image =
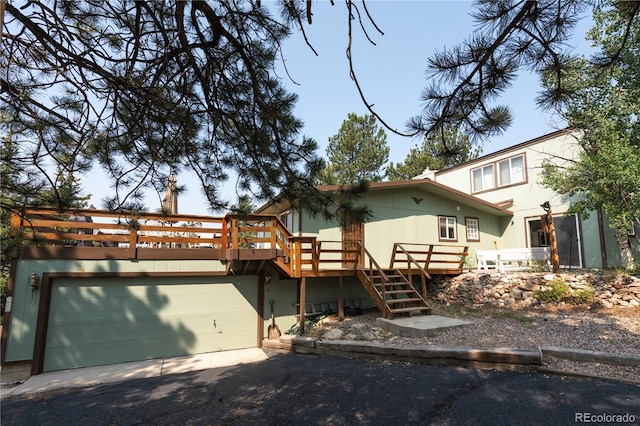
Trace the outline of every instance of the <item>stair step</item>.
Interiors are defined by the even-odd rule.
[[[389,295],[390,294],[412,294],[416,292],[412,289],[407,289],[405,290],[389,290],[385,291],[385,294]],[[381,291],[380,292],[381,294]]]
[[[405,281],[400,281],[402,282],[386,282],[385,285],[388,286],[400,286],[413,287],[411,284]],[[382,283],[374,283],[373,285],[378,287],[382,286]]]
[[[395,309],[391,309],[392,314],[393,313],[403,313],[415,311],[431,311],[430,307],[426,306],[419,306],[419,307],[399,308]]]
[[[398,285],[392,286],[388,285],[384,287],[386,288],[385,289],[391,288],[394,290],[387,290],[387,292],[399,290],[397,291],[407,291],[414,292],[417,290],[416,289],[408,285],[400,286],[396,286]],[[375,285],[376,290],[382,292],[382,287],[381,285],[377,285],[376,287]]]
[[[385,285],[385,287],[412,287],[411,285],[405,282],[386,282]],[[382,283],[374,283],[373,286],[377,288],[381,288],[382,287]]]
[[[406,282],[405,278],[401,276],[389,276],[385,277],[387,278],[386,282]],[[380,276],[374,276],[372,278],[374,282],[380,282],[382,281],[382,277]]]
[[[389,304],[402,303],[404,303],[420,302],[423,300],[420,298],[401,298],[397,299],[388,299],[385,301]]]
[[[387,309],[391,318],[396,314],[419,312],[429,314],[431,309],[406,277],[396,270],[384,270],[384,284],[382,274],[371,275],[364,270],[359,276],[361,280],[376,302],[381,310]],[[404,304],[412,304],[418,306],[392,308],[394,306],[407,306]],[[380,304],[385,305],[384,309]],[[384,299],[382,295],[384,289]]]

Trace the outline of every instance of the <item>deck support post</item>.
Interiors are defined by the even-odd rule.
[[[299,305],[300,309],[299,314],[299,335],[304,335],[305,331],[305,317],[306,295],[306,277],[299,278],[299,292],[300,296]]]
[[[344,320],[344,311],[343,290],[343,276],[339,276],[338,289],[338,321],[341,322]]]
[[[258,348],[262,348],[262,343],[265,336],[264,333],[264,320],[265,322],[264,313],[265,285],[265,273],[263,269],[258,276],[258,305],[257,328],[258,329],[257,336],[257,342]]]

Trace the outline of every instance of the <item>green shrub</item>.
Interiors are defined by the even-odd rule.
[[[312,335],[314,338],[317,334],[321,335],[325,331],[321,330],[316,330],[316,324],[327,317],[324,315],[314,317],[310,318],[306,317],[305,320],[305,335]],[[300,326],[299,322],[295,322],[284,334],[291,335],[298,335],[300,331]]]
[[[473,270],[477,268],[477,262],[475,258],[476,257],[469,256],[465,256],[467,257],[464,257],[463,269],[466,270]]]
[[[566,282],[560,278],[555,278],[546,285],[547,288],[535,291],[534,292],[534,297],[541,302],[554,303],[560,302],[568,296],[570,292],[570,289]]]
[[[593,301],[594,291],[592,287],[587,287],[576,292],[573,296],[574,302],[577,304],[587,304],[592,302]]]

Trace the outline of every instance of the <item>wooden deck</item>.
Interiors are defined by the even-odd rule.
[[[357,277],[386,318],[399,314],[430,313],[430,308],[426,300],[426,283],[433,274],[460,274],[469,247],[427,244],[394,243],[389,268],[383,268],[363,246],[356,242],[346,246],[340,241],[319,241],[315,237],[294,236],[275,215],[227,215],[223,217],[184,215],[169,215],[137,212],[117,213],[101,210],[83,210],[60,212],[50,209],[30,209],[12,214],[11,235],[20,241],[19,259],[61,259],[196,260],[221,260],[226,266],[226,273],[261,274],[267,263],[274,266],[284,277],[298,279],[300,308],[300,331],[304,334],[304,315],[306,278],[337,276],[352,276]],[[413,287],[415,275],[420,277],[422,288],[420,292]]]
[[[11,235],[21,237],[23,246],[19,254],[20,258],[59,259],[208,259],[242,263],[245,271],[258,272],[267,260],[290,278],[356,275],[358,269],[368,268],[364,263],[364,248],[352,245],[347,250],[340,241],[319,241],[314,237],[294,236],[275,215],[228,215],[221,217],[190,215],[167,215],[156,213],[118,213],[102,210],[81,210],[61,212],[51,209],[30,209],[20,213],[13,213]],[[468,247],[406,243],[396,243],[393,248],[389,269],[397,269],[410,276],[417,274],[428,278],[432,274],[460,274]]]

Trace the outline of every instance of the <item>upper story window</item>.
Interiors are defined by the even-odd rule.
[[[456,227],[457,221],[455,216],[439,216],[439,240],[455,241],[457,240]]]
[[[524,158],[523,154],[518,156],[514,157],[498,162],[499,178],[498,186],[503,186],[517,183],[525,181]]]
[[[494,172],[494,168],[493,164],[491,164],[486,166],[472,170],[473,192],[485,191],[486,190],[493,189],[495,185]]]
[[[509,158],[477,168],[471,170],[472,178],[472,193],[490,190],[495,188],[526,182],[525,163],[524,153],[516,156]]]

